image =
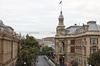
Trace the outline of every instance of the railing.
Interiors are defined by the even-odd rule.
[[[48,57],[55,65],[56,66],[61,66],[61,65],[56,63],[54,59],[52,57]]]
[[[45,59],[49,62],[51,66],[56,66],[54,62],[55,62],[53,59],[52,60],[50,56],[46,57],[48,56],[45,56]]]

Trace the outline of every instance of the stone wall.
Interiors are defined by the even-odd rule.
[[[0,66],[15,66],[17,58],[18,58],[18,52],[20,49],[19,50],[20,44],[21,36],[16,34],[13,30],[13,32],[9,32],[9,30],[8,30],[4,28],[3,28],[2,32],[0,29]]]

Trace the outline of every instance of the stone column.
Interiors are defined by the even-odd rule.
[[[98,36],[98,49],[100,49],[100,38]]]
[[[60,64],[59,59],[60,56],[58,54],[57,59],[57,64]]]
[[[64,59],[64,64],[67,64],[67,56],[65,54]]]
[[[55,56],[55,61],[57,64],[57,56]]]
[[[90,38],[88,36],[86,40],[87,40],[86,52],[87,58],[90,54]]]
[[[64,60],[64,64],[67,64],[67,40],[65,40],[64,44],[65,42],[64,51],[64,55],[65,53]]]
[[[84,45],[82,48],[82,56],[84,56]]]
[[[5,40],[1,39],[1,63],[3,63],[4,59],[3,61],[4,49],[4,41]]]

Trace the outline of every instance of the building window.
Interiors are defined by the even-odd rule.
[[[92,53],[94,53],[96,50],[97,49],[92,49]]]
[[[90,38],[90,44],[98,44],[98,38]]]
[[[75,53],[75,47],[71,47],[71,53]]]
[[[90,52],[91,50],[90,54],[95,52],[99,49],[98,48],[97,46],[93,46],[91,47],[90,48]]]
[[[71,40],[71,44],[75,44],[75,40]]]
[[[96,39],[94,38],[92,38],[92,44],[96,44]]]

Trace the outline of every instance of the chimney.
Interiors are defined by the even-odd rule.
[[[87,30],[87,25],[84,25],[83,23],[83,31],[86,32]]]

